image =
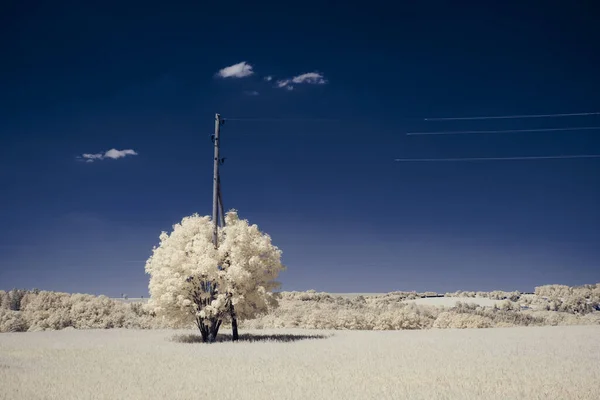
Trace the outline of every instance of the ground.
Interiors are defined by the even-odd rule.
[[[474,330],[363,331],[265,330],[241,332],[244,340],[237,343],[223,342],[208,345],[197,342],[193,330],[72,330],[0,334],[0,399],[162,399],[345,399],[600,399],[600,326],[564,326],[484,329]],[[306,335],[323,335],[319,338],[305,339]]]

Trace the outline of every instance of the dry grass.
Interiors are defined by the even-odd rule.
[[[177,335],[196,334],[192,331],[160,330],[72,330],[1,334],[0,339],[0,399],[211,399],[449,399],[600,399],[600,326],[562,326],[494,329],[395,331],[368,332],[364,331],[265,330],[240,332],[248,337],[268,339],[209,344],[176,342]],[[275,334],[287,338],[315,335],[330,336],[325,338],[277,341]]]
[[[238,340],[240,342],[291,342],[300,340],[315,339],[324,339],[330,337],[326,335],[316,335],[284,334],[280,333],[272,334],[259,333],[261,334],[246,333],[239,335]],[[173,336],[171,340],[178,343],[203,343],[203,340],[200,334],[191,333],[193,334],[178,334]],[[217,336],[216,341],[217,343],[224,342],[232,342],[232,335],[227,333],[222,333]]]

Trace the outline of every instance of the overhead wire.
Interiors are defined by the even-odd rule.
[[[544,156],[526,156],[504,157],[476,157],[454,158],[419,158],[405,159],[400,158],[393,160],[396,162],[452,162],[475,161],[504,161],[527,160],[538,160],[561,159],[572,159],[595,158],[600,158],[600,154],[586,154],[582,155],[566,155]]]
[[[231,117],[233,118],[226,117],[222,117],[226,121],[236,121],[259,122],[300,122],[304,121],[319,122],[324,122],[339,121],[339,119],[319,118],[243,118]]]
[[[424,118],[425,121],[443,121],[466,120],[478,120],[501,119],[513,119],[536,118],[553,118],[564,117],[583,116],[600,115],[600,112],[581,112],[577,113],[566,113],[544,114],[515,115],[489,116],[458,117],[446,117]]]
[[[600,130],[600,126],[593,126],[589,127],[576,127],[554,128],[546,128],[524,129],[491,130],[475,130],[453,131],[411,132],[407,132],[406,135],[447,135],[470,134],[480,134],[503,133],[513,133],[536,132],[544,132],[567,131],[599,130]]]
[[[480,161],[508,161],[531,160],[574,159],[583,159],[600,158],[600,154],[580,154],[578,155],[531,156],[493,157],[438,158],[425,158],[395,159],[394,162],[457,162]],[[445,131],[423,132],[407,132],[406,135],[444,135],[477,134],[520,133],[572,131],[583,131],[600,130],[600,126],[588,126],[582,127],[544,128],[527,129],[481,130]],[[491,116],[461,117],[443,118],[425,118],[422,120],[429,121],[476,120],[534,118],[549,118],[583,116],[600,115],[600,112],[583,112],[581,113],[543,114],[515,115]],[[340,119],[324,118],[257,118],[235,117],[224,117],[225,121],[269,122],[300,122],[304,121],[321,122],[329,122],[340,121]]]

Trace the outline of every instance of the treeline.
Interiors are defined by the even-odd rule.
[[[241,321],[240,328],[285,328],[383,330],[447,328],[477,328],[521,326],[600,324],[600,284],[572,287],[561,285],[536,286],[534,294],[523,294],[519,292],[448,292],[446,296],[465,298],[449,307],[438,307],[416,304],[407,300],[438,296],[432,292],[393,292],[381,295],[346,298],[316,291],[275,293],[277,304],[270,307],[268,311],[251,320]],[[170,328],[190,328],[185,326],[177,326],[153,315],[143,303],[127,303],[104,296],[15,289],[8,292],[0,291],[0,332],[18,332],[72,328],[79,329],[101,329],[120,328],[143,329]],[[494,307],[484,307],[468,303],[470,298],[478,297],[500,300]]]
[[[16,332],[46,330],[57,330],[66,328],[85,329],[132,328],[142,329],[163,328],[173,327],[160,318],[155,318],[142,303],[126,303],[111,299],[105,296],[95,296],[87,294],[73,294],[47,291],[14,289],[8,292],[0,291],[0,332]]]
[[[351,298],[344,298],[314,291],[302,292],[283,292],[279,294],[279,307],[271,310],[266,314],[252,320],[241,322],[243,328],[293,328],[326,329],[387,330],[444,328],[487,328],[492,327],[600,324],[599,298],[595,294],[600,285],[588,285],[593,291],[574,291],[575,295],[570,297],[551,296],[544,297],[533,294],[522,294],[518,292],[479,292],[479,297],[500,300],[494,307],[485,307],[468,303],[470,295],[464,296],[465,300],[446,307],[420,305],[406,301],[420,298],[431,297],[431,293],[401,292],[394,292],[376,296],[358,296]],[[547,293],[545,287],[535,288],[539,293]]]

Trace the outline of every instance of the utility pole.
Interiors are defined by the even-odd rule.
[[[222,197],[221,186],[220,179],[220,175],[218,178],[218,200],[219,204],[220,224],[220,225],[222,229],[225,225],[224,209]]]
[[[219,177],[219,165],[220,161],[219,156],[219,137],[221,121],[220,115],[216,112],[215,117],[215,132],[213,136],[214,150],[214,160],[213,183],[213,211],[212,215],[213,225],[213,244],[216,250],[218,246],[218,205]],[[211,301],[213,299],[217,289],[216,285],[211,282],[206,282],[205,290],[209,292]],[[211,343],[215,341],[215,333],[218,329],[218,324],[215,330],[215,325],[211,325],[208,334],[208,342]]]
[[[218,228],[220,223],[222,229],[225,225],[224,212],[221,190],[219,170],[219,166],[224,160],[220,160],[220,127],[224,122],[219,113],[215,113],[215,131],[213,139],[214,143],[214,157],[213,186],[213,211],[212,215],[213,225],[213,243],[215,248],[218,248]],[[229,311],[232,322],[232,340],[237,341],[239,336],[238,333],[237,318],[233,304],[229,303]]]
[[[213,139],[214,143],[214,161],[213,184],[213,209],[212,213],[213,229],[213,243],[216,249],[218,246],[218,222],[219,184],[219,165],[220,161],[219,148],[219,136],[220,132],[221,120],[220,114],[216,113],[215,116],[215,131]]]

